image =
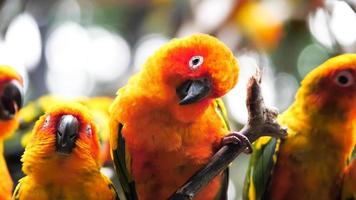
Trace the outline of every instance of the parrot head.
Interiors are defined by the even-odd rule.
[[[36,123],[22,159],[24,164],[23,169],[25,173],[30,170],[37,169],[44,170],[57,165],[71,169],[84,168],[88,165],[98,166],[99,154],[99,145],[97,133],[97,129],[88,110],[82,105],[72,102],[65,102],[57,105],[53,107],[41,117]]]
[[[23,82],[21,76],[17,74],[15,70],[8,66],[0,66],[0,139],[12,133],[16,129],[18,125],[17,118],[17,112],[21,109],[23,102]]]
[[[203,34],[195,34],[193,35],[179,39],[174,39],[159,49],[146,63],[146,70],[155,71],[159,74],[161,82],[156,85],[164,85],[159,90],[167,97],[169,105],[171,105],[172,111],[176,118],[186,121],[193,119],[207,107],[213,99],[221,97],[234,87],[237,81],[239,68],[236,59],[231,51],[221,42],[217,39],[211,36]]]
[[[355,116],[356,108],[356,54],[345,54],[330,59],[308,74],[302,82],[302,86],[296,97],[300,99],[305,99],[307,106],[317,111],[325,114],[324,116],[334,116],[343,117]]]

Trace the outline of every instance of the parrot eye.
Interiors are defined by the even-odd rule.
[[[92,130],[90,125],[87,125],[86,130],[87,136],[90,137],[92,136]]]
[[[43,126],[43,128],[45,128],[49,126],[50,118],[49,114],[45,119]]]
[[[195,70],[199,68],[198,67],[202,64],[204,59],[203,58],[202,56],[194,56],[190,59],[189,63],[189,67],[191,70]]]
[[[353,84],[354,81],[351,73],[347,71],[343,71],[338,74],[337,75],[335,79],[336,84],[342,87],[347,87]]]

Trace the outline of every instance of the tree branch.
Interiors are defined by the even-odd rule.
[[[278,124],[276,120],[278,113],[276,109],[267,107],[265,106],[260,87],[261,79],[261,75],[258,70],[255,75],[249,79],[247,90],[247,98],[246,102],[249,116],[247,123],[240,132],[248,138],[250,142],[255,142],[260,136],[269,136],[281,138],[287,136],[287,131]],[[195,195],[215,177],[228,167],[231,162],[241,153],[243,152],[246,147],[243,143],[238,144],[230,144],[222,146],[214,156],[213,156],[208,164],[189,179],[187,183],[176,191],[168,200],[188,200],[193,199]]]

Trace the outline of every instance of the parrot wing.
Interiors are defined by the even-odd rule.
[[[222,100],[223,99],[218,99],[214,101],[214,105],[215,109],[216,112],[224,123],[225,124],[225,128],[228,130],[230,130],[230,129],[227,112],[224,104]]]
[[[102,176],[110,189],[112,193],[115,198],[114,200],[120,200],[120,199],[116,190],[114,186],[110,180],[110,179],[103,175],[104,176]]]
[[[134,180],[132,179],[130,165],[131,167],[131,158],[129,154],[125,145],[125,140],[122,135],[122,129],[124,125],[120,123],[118,127],[117,149],[112,149],[112,154],[115,168],[117,172],[119,178],[120,184],[127,200],[136,200],[138,199]],[[226,129],[230,130],[228,122],[227,113],[223,102],[220,98],[213,102],[216,112],[224,123],[226,127]],[[223,200],[227,199],[227,193],[229,178],[229,169],[227,168],[223,173],[223,179],[220,191],[216,199],[219,200]]]
[[[278,151],[280,141],[274,138],[267,137],[263,137],[254,143],[254,150],[252,156],[251,156],[249,165],[245,180],[243,191],[243,200],[259,200],[264,198],[269,188],[270,180],[274,167],[276,163],[276,158]]]
[[[131,158],[128,152],[125,144],[125,140],[122,135],[122,129],[124,125],[120,123],[118,127],[118,136],[117,147],[116,149],[112,149],[112,153],[115,169],[117,172],[120,183],[121,186],[127,200],[136,200],[138,199],[135,187],[135,183],[133,179],[132,180],[130,165],[131,167]]]
[[[353,158],[348,165],[344,171],[342,187],[342,192],[341,199],[346,200],[355,200],[356,198],[356,184],[355,186],[356,178],[356,159],[354,158]],[[356,151],[352,152],[355,153],[355,152]],[[355,156],[354,154],[353,156]]]
[[[224,123],[227,130],[231,130],[230,129],[227,112],[224,104],[222,100],[223,99],[218,99],[214,101],[214,105],[215,109],[216,112]],[[218,195],[217,198],[214,199],[218,200],[226,200],[228,199],[227,195],[228,191],[229,177],[229,168],[225,169],[227,170],[224,170],[222,178],[223,179],[221,187]]]
[[[20,195],[19,193],[22,183],[26,178],[25,176],[24,178],[23,178],[19,180],[17,185],[15,189],[14,190],[11,200],[18,200],[20,199]]]
[[[11,200],[19,200],[19,192],[21,185],[21,183],[19,182],[15,189],[12,197]]]

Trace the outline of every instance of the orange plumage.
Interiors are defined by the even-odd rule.
[[[18,126],[17,117],[17,113],[18,109],[22,106],[17,104],[13,102],[14,99],[8,98],[7,99],[11,100],[10,104],[14,104],[9,106],[15,109],[13,114],[6,119],[0,119],[0,181],[0,200],[7,200],[11,198],[12,191],[13,187],[13,183],[8,170],[3,153],[4,149],[3,143],[5,139],[11,135],[15,131]],[[0,97],[3,101],[6,92],[8,92],[5,85],[14,82],[18,85],[20,90],[22,85],[22,79],[15,70],[8,66],[0,66]],[[5,107],[8,106],[3,104],[6,102],[1,102],[0,111],[2,114],[0,115],[6,115]]]
[[[225,122],[217,111],[216,100],[225,94],[236,84],[238,75],[238,64],[231,51],[217,39],[207,35],[198,34],[180,39],[175,39],[163,46],[152,56],[148,59],[141,71],[130,79],[127,85],[118,91],[117,96],[111,108],[111,146],[116,167],[122,185],[128,199],[135,199],[135,195],[131,194],[137,192],[138,199],[167,199],[175,190],[189,179],[195,172],[206,164],[220,144],[222,137],[228,133]],[[215,199],[223,188],[223,174],[214,179],[211,183],[200,192],[196,199]],[[184,96],[190,93],[193,87],[205,94],[195,96],[188,100]]]
[[[37,121],[22,159],[23,163],[23,171],[27,176],[20,180],[14,194],[13,199],[39,200],[54,199],[94,199],[111,200],[116,199],[116,194],[109,179],[100,173],[99,154],[99,145],[97,133],[97,129],[89,112],[84,106],[74,103],[58,104],[52,108]]]
[[[343,200],[350,199],[355,199],[356,197],[356,160],[354,157],[354,159],[345,170],[343,180],[342,194],[342,198]]]

